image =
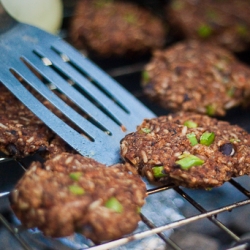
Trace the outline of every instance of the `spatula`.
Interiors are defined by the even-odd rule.
[[[126,134],[135,130],[137,125],[141,123],[144,118],[153,118],[155,115],[113,79],[88,59],[60,38],[32,26],[17,22],[7,14],[0,2],[0,60],[1,64],[0,75],[0,82],[4,85],[23,103],[50,128],[71,146],[81,154],[87,156],[91,157],[105,164],[113,164],[119,162],[119,142]],[[22,79],[56,107],[59,110],[73,123],[83,130],[82,135],[59,118],[42,104],[41,102],[22,85],[20,79]],[[86,115],[82,116],[68,105],[54,93],[49,86],[53,86],[78,106]],[[45,84],[44,78],[49,84]]]

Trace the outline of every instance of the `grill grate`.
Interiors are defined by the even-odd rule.
[[[176,206],[180,211],[184,207],[190,212],[182,211],[179,217],[169,216],[171,219],[168,223],[159,224],[160,217],[164,210],[168,208],[169,203],[167,201],[160,207],[155,207],[158,209],[159,219],[149,218],[147,215],[141,214],[142,222],[145,227],[137,230],[133,234],[118,240],[95,246],[82,237],[74,238],[76,237],[57,240],[37,237],[41,232],[28,230],[29,234],[27,236],[27,230],[21,226],[12,213],[7,201],[8,191],[13,187],[8,185],[17,181],[9,180],[9,174],[5,175],[7,171],[1,172],[1,170],[9,168],[9,164],[15,165],[14,167],[20,178],[27,166],[25,162],[3,157],[0,160],[0,229],[3,227],[10,232],[11,237],[10,241],[15,238],[19,245],[19,249],[29,250],[38,249],[51,249],[70,250],[75,249],[80,250],[84,249],[101,250],[125,246],[119,249],[132,249],[131,247],[126,248],[126,243],[135,242],[148,238],[153,235],[161,240],[163,244],[162,249],[169,249],[180,250],[185,248],[179,246],[179,242],[172,239],[168,236],[173,232],[191,225],[195,223],[201,223],[206,227],[212,224],[215,231],[228,238],[227,243],[240,243],[242,233],[235,229],[222,215],[224,215],[228,218],[230,213],[236,210],[236,216],[240,217],[242,208],[250,204],[250,185],[245,187],[249,177],[239,178],[233,179],[226,183],[221,187],[211,191],[195,191],[171,185],[153,188],[148,190],[149,197],[159,194],[163,194],[167,198],[171,192],[170,198],[174,196],[176,201],[181,201],[182,205]],[[124,66],[122,61],[121,67],[113,68],[114,61],[109,66],[106,61],[100,61],[96,63],[118,81],[158,115],[163,115],[168,112],[150,103],[143,95],[139,86],[140,78],[140,73],[149,58],[145,58],[141,61],[134,64],[126,62],[128,65]],[[230,112],[224,119],[240,126],[250,131],[250,118],[247,110],[244,111],[236,109]],[[230,249],[245,249],[244,242],[238,248],[234,247]],[[222,196],[230,196],[221,202],[217,202]],[[3,202],[7,204],[5,208],[1,209]],[[11,215],[11,219],[6,218],[6,213]],[[209,233],[205,229],[204,235]],[[33,247],[33,240],[37,245]],[[115,65],[120,64],[116,60]],[[60,243],[60,248],[57,247]]]
[[[100,245],[89,247],[89,249],[96,250],[101,250],[113,248],[123,245],[129,242],[134,241],[148,237],[154,234],[158,234],[165,244],[172,247],[172,249],[178,250],[183,249],[178,246],[178,244],[164,235],[163,231],[179,228],[194,222],[204,219],[211,221],[218,228],[226,234],[231,238],[232,242],[240,242],[240,237],[227,226],[218,219],[217,220],[217,216],[222,213],[228,213],[234,209],[242,207],[250,204],[250,190],[247,189],[240,184],[236,178],[236,180],[232,179],[227,183],[228,187],[227,188],[229,193],[233,188],[239,191],[246,198],[237,202],[230,202],[229,204],[210,210],[208,210],[201,205],[197,202],[195,197],[188,194],[188,191],[183,188],[172,186],[165,186],[153,188],[148,190],[148,195],[151,196],[156,194],[160,192],[167,192],[168,190],[172,190],[186,201],[199,212],[198,214],[171,222],[165,225],[159,226],[154,225],[154,220],[152,223],[145,215],[141,215],[143,222],[147,225],[148,229],[142,232],[138,232],[132,235],[110,242]],[[26,230],[19,225],[17,226],[7,220],[4,215],[0,213],[0,221],[5,228],[11,232],[12,237],[16,239],[24,250],[33,250],[32,246],[26,240],[22,238],[22,232]],[[10,160],[5,158],[1,158],[1,163],[0,165],[2,169],[4,163]],[[2,198],[7,196],[9,192],[1,192],[0,197]],[[21,162],[16,162],[20,168],[25,169],[25,168]],[[204,191],[204,196],[205,193],[210,191]],[[84,249],[82,248],[73,248],[76,249]],[[159,209],[165,209],[163,207]],[[35,235],[38,232],[34,232]],[[236,247],[231,249],[237,249]]]

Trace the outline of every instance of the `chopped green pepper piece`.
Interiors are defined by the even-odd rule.
[[[190,120],[188,120],[184,122],[184,125],[188,127],[189,128],[195,128],[199,125],[198,124]]]
[[[199,36],[202,38],[208,38],[212,33],[212,29],[209,25],[203,24],[198,28],[198,29],[197,31]]]
[[[180,165],[180,166],[183,170],[187,170],[192,167],[194,166],[198,166],[203,164],[204,162],[205,161],[193,155],[189,155],[189,156],[183,158],[175,162],[176,164]]]
[[[69,188],[70,192],[76,195],[83,195],[85,192],[85,190],[81,187],[77,185],[70,185]]]
[[[200,140],[200,144],[204,145],[209,146],[214,142],[215,136],[214,132],[205,132],[201,135]]]
[[[113,2],[113,0],[96,0],[94,3],[95,7],[98,8],[103,8],[104,6],[109,4]]]
[[[239,24],[236,28],[238,34],[243,37],[247,35],[248,34],[248,30],[247,26],[243,24]]]
[[[229,97],[233,97],[235,90],[234,86],[233,88],[232,86],[227,92],[227,94]]]
[[[195,134],[193,133],[189,133],[191,134],[187,134],[187,138],[189,139],[191,146],[194,146],[198,144],[198,142]]]
[[[127,13],[124,18],[125,18],[126,21],[131,24],[135,24],[137,21],[137,19],[135,15],[131,13]]]
[[[150,79],[148,71],[144,70],[143,72],[142,70],[142,85],[144,85],[144,86],[148,84]]]
[[[73,172],[69,174],[69,177],[74,180],[77,181],[79,180],[82,175],[82,173],[80,172]]]
[[[184,8],[184,3],[180,1],[176,0],[175,1],[171,1],[171,8],[175,10],[180,10]]]
[[[152,131],[148,128],[141,128],[142,131],[147,134],[151,132]]]
[[[164,172],[164,167],[162,166],[156,166],[152,168],[153,173],[154,177],[158,178],[163,177],[167,176],[166,175]]]
[[[141,207],[137,207],[137,213],[139,214],[141,211]]]
[[[106,201],[105,206],[106,207],[118,213],[122,213],[123,209],[123,207],[121,203],[114,197],[112,197]]]
[[[206,107],[206,114],[210,116],[214,115],[216,110],[216,109],[215,105],[211,105],[213,104],[209,105]]]
[[[231,143],[237,142],[240,142],[240,140],[235,138],[233,138],[231,139],[230,140]]]

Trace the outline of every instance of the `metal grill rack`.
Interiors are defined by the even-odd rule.
[[[140,246],[142,241],[151,237],[157,238],[162,243],[160,249],[173,249],[177,250],[186,248],[179,245],[171,236],[176,231],[184,229],[187,233],[196,224],[204,228],[211,228],[211,231],[223,238],[227,238],[227,250],[230,242],[235,244],[241,242],[241,235],[244,233],[239,231],[230,218],[237,218],[234,220],[241,220],[242,209],[249,209],[250,199],[250,190],[249,177],[247,176],[230,180],[221,187],[209,191],[191,190],[174,186],[151,187],[148,191],[148,199],[161,194],[164,200],[160,207],[156,206],[157,213],[152,216],[145,215],[142,209],[141,217],[143,226],[136,230],[133,234],[117,240],[100,245],[94,245],[83,237],[62,239],[58,240],[54,239],[48,239],[42,236],[40,232],[23,228],[12,213],[7,202],[7,206],[2,214],[0,206],[0,225],[10,232],[10,238],[16,239],[19,245],[19,249],[29,250],[38,249],[65,249],[81,249],[103,250],[106,249],[139,249],[130,244],[137,241]],[[135,64],[106,70],[110,75],[120,82],[158,115],[166,114],[166,111],[147,102],[140,90],[138,84],[141,71],[145,62],[141,62]],[[31,159],[19,161],[2,157],[0,160],[0,180],[8,184],[8,179],[14,172],[18,172],[19,177],[23,174]],[[236,110],[224,118],[233,123],[238,123],[249,131],[250,120],[247,115],[247,110]],[[7,188],[0,189],[0,203],[3,204],[2,200],[7,200],[8,192],[17,180],[12,180],[12,185]],[[169,215],[171,211],[166,214],[163,213],[171,205],[170,199],[174,199],[173,203],[176,208],[176,216]],[[230,249],[244,249],[246,245],[242,244]],[[4,176],[6,168],[14,168],[9,170],[8,176]],[[210,234],[207,230],[200,230],[203,235]],[[6,213],[11,215],[11,219],[6,218]],[[32,247],[35,240],[36,248]],[[181,203],[181,205],[176,205],[176,203]],[[57,246],[60,241],[60,247]],[[164,217],[168,217],[166,221]]]
[[[195,194],[189,194],[188,190],[179,187],[169,186],[156,187],[148,190],[148,195],[153,196],[159,193],[163,193],[171,190],[176,193],[176,197],[178,196],[185,200],[190,205],[197,210],[196,214],[189,217],[179,219],[164,225],[156,226],[152,220],[150,220],[142,214],[142,221],[147,225],[148,229],[144,231],[140,231],[124,238],[100,245],[94,246],[90,246],[89,249],[96,250],[101,250],[113,248],[120,246],[132,241],[135,241],[157,234],[164,244],[172,249],[180,250],[185,248],[179,247],[177,243],[165,236],[163,232],[167,230],[177,229],[189,224],[198,222],[205,219],[204,225],[210,222],[214,224],[218,229],[229,237],[232,242],[240,242],[240,237],[225,223],[221,222],[219,218],[221,213],[229,213],[235,209],[239,209],[250,204],[250,191],[241,185],[240,181],[232,179],[226,184],[229,194],[234,188],[239,194],[239,200],[231,202],[223,206],[215,206],[211,209],[208,209],[196,201]],[[33,249],[28,240],[22,237],[22,235],[26,230],[20,226],[7,220],[3,214],[0,214],[0,222],[5,228],[11,232],[12,237],[18,241],[20,245],[20,249],[29,250]],[[1,168],[5,166],[2,165],[9,159],[1,158]],[[2,192],[0,195],[1,199],[6,196],[9,192]],[[20,168],[25,169],[21,162],[15,162]],[[233,249],[246,249],[239,247],[244,247],[244,243],[238,247],[230,248]],[[160,208],[155,209],[159,209],[159,214],[161,214],[161,210],[165,209],[164,205]],[[209,191],[202,191],[205,197]],[[35,236],[38,232],[35,231],[31,233]],[[84,248],[67,248],[70,249],[86,249]],[[47,243],[41,242],[41,246]],[[216,191],[214,195],[218,195]],[[47,249],[53,249],[52,247]]]

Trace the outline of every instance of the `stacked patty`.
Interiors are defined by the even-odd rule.
[[[250,14],[250,2],[247,0],[223,0],[219,1],[213,0],[198,0],[194,1],[190,0],[171,0],[169,5],[167,5],[166,11],[166,15],[168,18],[170,24],[179,37],[186,39],[194,39],[202,41],[206,41],[212,44],[220,46],[234,52],[241,52],[250,49],[250,22],[249,18]]]
[[[75,8],[75,11],[71,21],[69,32],[70,32],[70,39],[73,45],[80,49],[84,49],[94,54],[102,57],[117,56],[124,56],[147,53],[156,48],[162,48],[165,42],[166,34],[166,30],[164,22],[157,16],[150,11],[132,2],[121,1],[99,0],[87,1],[89,0],[80,0]]]
[[[247,66],[240,62],[229,52],[220,47],[192,40],[178,43],[164,50],[160,50],[156,51],[150,61],[145,67],[143,74],[142,84],[145,94],[152,100],[156,102],[165,108],[174,111],[191,111],[206,114],[212,116],[224,116],[228,110],[236,106],[249,104],[250,90],[250,70]]]
[[[140,218],[140,208],[144,205],[146,194],[146,190],[145,185],[138,175],[133,175],[127,171],[126,165],[118,164],[114,166],[108,167],[89,158],[74,154],[62,153],[47,161],[43,164],[39,162],[33,162],[29,169],[18,183],[10,195],[11,207],[24,226],[30,228],[37,227],[46,235],[56,237],[61,237],[70,235],[76,232],[82,233],[88,238],[96,242],[115,239],[131,232],[136,228]]]
[[[136,132],[127,135],[121,142],[121,154],[124,160],[132,164],[142,176],[146,176],[152,183],[172,183],[191,188],[204,188],[206,189],[219,186],[234,177],[250,173],[250,135],[243,129],[236,125],[232,125],[227,122],[218,120],[205,115],[181,112],[176,114],[149,119],[145,119],[142,124],[138,127]]]

